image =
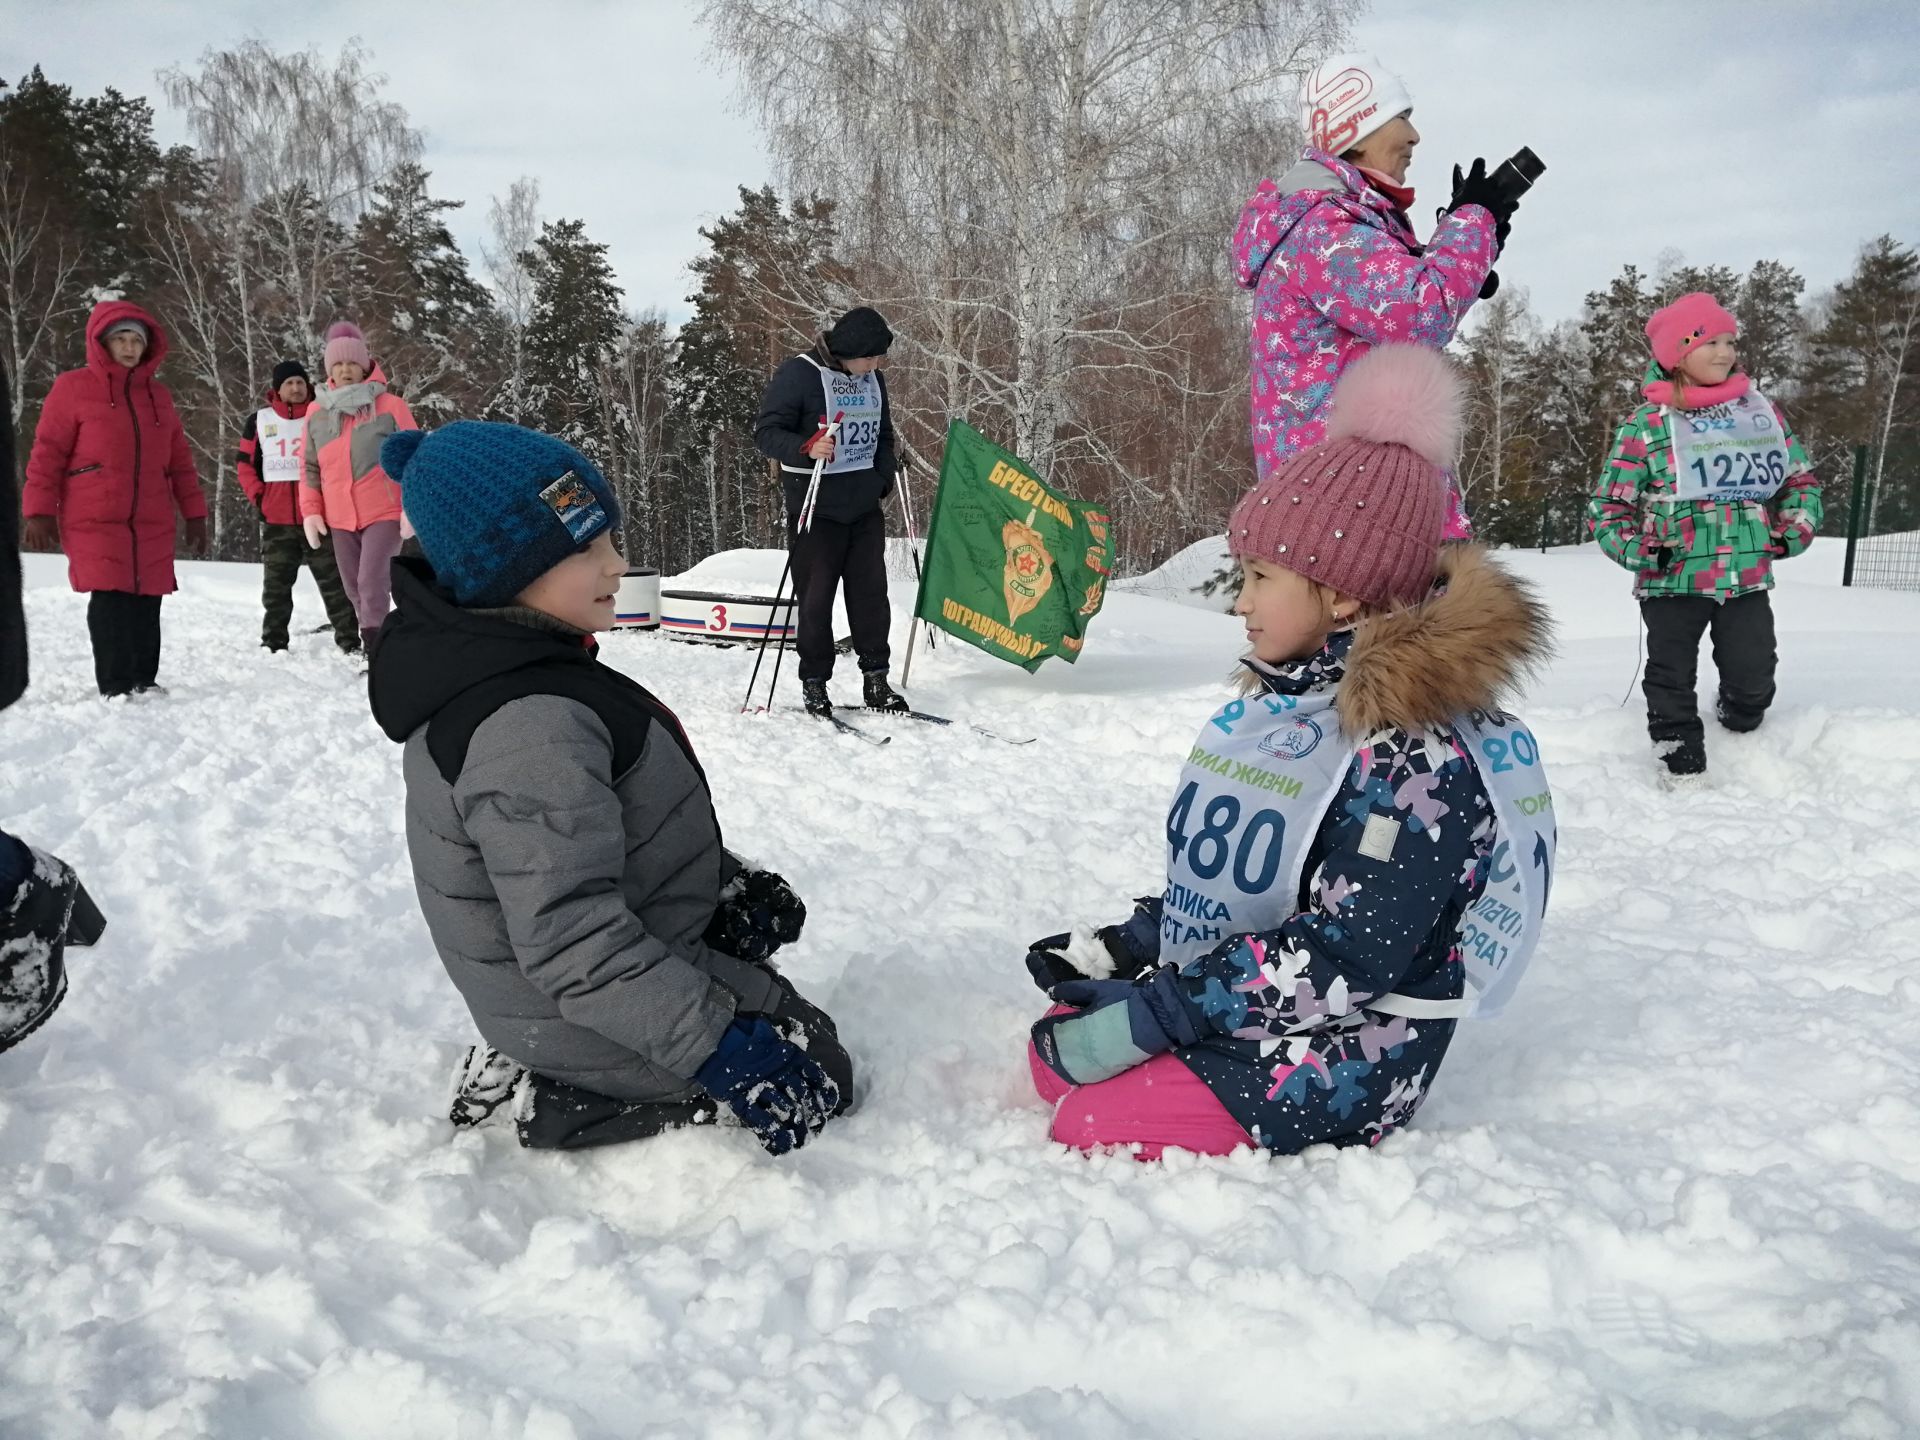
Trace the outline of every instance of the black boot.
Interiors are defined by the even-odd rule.
[[[883,670],[863,672],[863,704],[870,709],[898,713],[909,711],[911,707],[905,698],[892,689]]]
[[[0,908],[0,1051],[5,1051],[40,1027],[63,999],[68,988],[63,956],[81,887],[73,869],[55,857],[33,850],[34,869]],[[95,923],[100,919],[90,900],[85,904],[88,915]]]
[[[832,716],[833,706],[825,680],[802,680],[803,705],[809,714],[823,718]]]
[[[468,1047],[455,1069],[449,1089],[449,1119],[456,1128],[469,1128],[485,1123],[504,1108],[511,1112],[529,1074],[526,1068],[501,1052],[483,1044]]]
[[[1697,738],[1655,741],[1654,751],[1663,768],[1663,779],[1669,788],[1691,788],[1704,783],[1707,765],[1707,758],[1703,739]]]

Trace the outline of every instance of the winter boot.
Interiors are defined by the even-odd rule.
[[[905,698],[890,687],[885,670],[863,671],[863,702],[865,707],[873,710],[900,713],[909,711],[911,707]]]
[[[1663,768],[1662,778],[1668,789],[1699,788],[1705,784],[1707,761],[1703,738],[1689,738],[1654,742],[1654,753]]]
[[[822,718],[830,718],[833,712],[833,704],[827,688],[827,682],[823,680],[802,680],[802,685],[804,709],[810,714]]]
[[[514,1102],[530,1073],[525,1067],[490,1046],[469,1046],[455,1069],[449,1089],[449,1119],[456,1128],[471,1128],[484,1123]]]
[[[32,850],[33,869],[0,907],[0,1051],[5,1051],[39,1028],[63,1000],[68,986],[63,954],[75,913],[77,898],[84,894],[74,870],[56,857]],[[84,905],[88,918],[104,927],[90,899]]]

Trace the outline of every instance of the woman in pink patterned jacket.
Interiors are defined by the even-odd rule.
[[[1453,198],[1428,245],[1418,243],[1408,216],[1415,197],[1405,178],[1419,135],[1410,121],[1412,103],[1403,83],[1369,55],[1331,56],[1308,76],[1301,90],[1302,121],[1310,142],[1301,159],[1281,180],[1264,179],[1243,210],[1233,242],[1237,283],[1255,292],[1251,350],[1251,421],[1258,478],[1263,480],[1289,456],[1322,440],[1336,381],[1351,363],[1379,343],[1412,343],[1440,350],[1450,342],[1474,299],[1492,294],[1499,281],[1492,271],[1514,207],[1488,184],[1481,161],[1464,178],[1456,166]],[[1471,533],[1455,486],[1449,507],[1448,539],[1465,538]]]

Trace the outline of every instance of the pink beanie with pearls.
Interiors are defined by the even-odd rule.
[[[1326,440],[1289,458],[1241,499],[1229,520],[1228,545],[1231,555],[1275,563],[1376,608],[1422,600],[1431,587],[1447,521],[1447,472],[1457,457],[1465,395],[1456,372],[1445,356],[1424,346],[1380,345],[1352,364],[1336,385]]]
[[[328,329],[323,360],[328,370],[339,361],[351,361],[359,364],[363,370],[371,372],[372,366],[371,352],[360,330],[350,322],[338,321]]]
[[[1656,360],[1669,371],[1675,369],[1686,354],[1699,343],[1719,335],[1739,333],[1737,321],[1709,292],[1692,292],[1678,298],[1670,305],[1656,311],[1645,327]]]

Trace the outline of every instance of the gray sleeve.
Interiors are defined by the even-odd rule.
[[[690,1077],[709,1056],[735,1013],[730,992],[648,932],[625,902],[621,885],[627,850],[621,805],[611,783],[612,741],[604,725],[588,707],[556,696],[531,696],[506,704],[475,731],[452,798],[469,837],[478,848],[500,903],[517,962],[530,981],[555,1001],[565,1019],[596,1031],[677,1076]]]

